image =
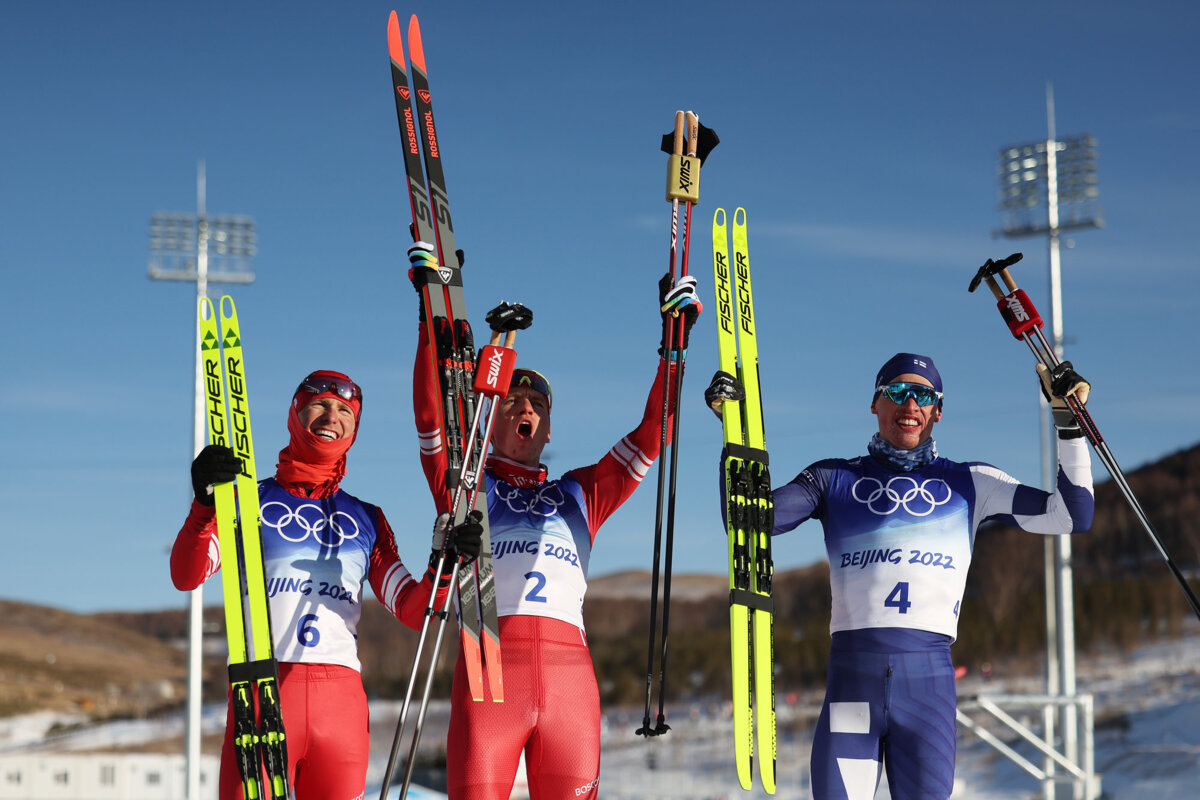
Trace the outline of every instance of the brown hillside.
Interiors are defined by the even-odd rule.
[[[183,703],[187,622],[183,610],[76,615],[60,610],[0,601],[0,715],[41,709],[84,710],[99,716],[136,715]],[[1073,537],[1078,641],[1081,651],[1102,644],[1125,649],[1147,636],[1176,635],[1191,612],[1153,543],[1130,513],[1124,500],[1097,462],[1097,511],[1093,531]],[[995,525],[979,532],[954,654],[956,662],[969,666],[1009,658],[1039,658],[1045,647],[1043,568],[1044,538]],[[650,573],[638,571],[592,578],[584,615],[604,702],[640,702],[644,695],[649,622]],[[727,578],[720,575],[677,575],[673,578],[670,626],[670,695],[727,692],[729,675]],[[828,564],[820,563],[775,575],[775,649],[780,691],[820,684],[824,677],[829,644]],[[1128,473],[1129,481],[1177,565],[1192,576],[1200,563],[1200,444]],[[400,697],[407,685],[417,634],[399,624],[373,600],[365,602],[358,640],[366,685],[373,696]],[[205,698],[220,699],[226,691],[223,615],[219,607],[205,611]],[[457,629],[449,624],[434,692],[442,697],[448,691],[451,665],[457,649]]]
[[[94,616],[83,616],[52,608],[0,601],[0,716],[37,710],[84,711],[101,717],[144,714],[162,706],[177,704],[185,693],[185,652],[160,639],[140,631],[138,625],[128,625]]]

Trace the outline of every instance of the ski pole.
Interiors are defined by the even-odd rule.
[[[656,505],[645,709],[642,727],[635,732],[643,736],[661,735],[670,729],[665,723],[664,700],[666,651],[668,635],[677,467],[677,448],[680,419],[679,412],[682,378],[684,370],[686,320],[677,314],[664,319],[663,355],[667,362],[662,384],[663,400],[661,420],[659,477]],[[692,206],[698,201],[699,174],[701,165],[719,140],[714,131],[700,124],[695,112],[676,111],[674,130],[663,136],[661,149],[670,154],[666,196],[672,205],[669,271],[669,279],[674,285],[676,276],[676,258],[679,253],[679,202],[686,202],[680,277],[687,276]],[[658,718],[655,727],[651,727],[650,710],[654,681],[653,670],[657,623],[660,570],[660,556],[663,546],[664,497],[666,501],[666,550],[663,570],[663,631],[661,639]],[[670,489],[664,488],[668,443],[668,415],[673,404],[675,410],[670,461]]]
[[[997,262],[990,259],[981,266],[969,285],[969,291],[973,292],[981,282],[986,282],[996,299],[1001,314],[1015,338],[1023,340],[1033,353],[1036,359],[1048,369],[1053,370],[1060,362],[1056,352],[1042,330],[1042,319],[1024,291],[1019,289],[1007,268],[1021,260],[1022,253],[1015,253]],[[1073,395],[1064,399],[1083,432],[1182,589],[1193,612],[1200,618],[1200,601],[1167,550],[1133,492],[1124,474],[1084,404]],[[996,279],[998,274],[1008,291],[1002,289]]]
[[[657,730],[651,727],[650,712],[652,699],[654,654],[657,635],[657,620],[666,472],[664,464],[668,445],[668,419],[671,396],[670,363],[674,355],[673,350],[675,327],[673,318],[668,317],[664,319],[663,347],[667,366],[663,373],[662,405],[660,423],[660,443],[654,538],[652,558],[652,581],[650,605],[650,617],[644,716],[642,725],[635,733],[647,737],[659,734]],[[668,197],[671,201],[671,218],[669,260],[669,274],[671,282],[675,281],[679,223],[679,193],[673,192],[672,169],[668,170]],[[671,154],[671,166],[682,157],[685,137],[686,123],[685,113],[680,109],[675,114]]]
[[[400,797],[405,799],[411,779],[417,749],[431,693],[434,675],[440,654],[451,603],[458,592],[460,580],[460,562],[448,563],[446,548],[450,532],[459,517],[464,482],[460,478],[455,481],[456,488],[442,535],[442,549],[433,572],[433,586],[419,634],[412,667],[381,789],[380,800],[385,800],[393,778],[397,758],[420,669],[421,659],[432,619],[435,615],[438,619],[433,647],[404,773]],[[450,569],[452,576],[443,605],[435,612],[436,590],[446,569]],[[468,464],[471,457],[482,404],[476,410],[463,456]],[[470,507],[474,506],[474,497],[468,497]]]
[[[660,640],[658,710],[655,734],[665,734],[670,728],[665,722],[665,681],[666,677],[675,518],[678,462],[679,435],[681,420],[681,402],[686,353],[683,340],[686,322],[681,313],[675,323],[675,337],[673,343],[677,365],[672,400],[674,411],[668,496],[663,577],[662,633]],[[680,278],[688,276],[689,250],[693,201],[689,196],[685,204],[685,217],[680,269]],[[687,158],[695,158],[698,144],[698,116],[690,111],[685,115],[687,131]]]
[[[463,456],[468,469],[457,483],[446,528],[442,532],[442,549],[434,571],[434,585],[422,624],[408,684],[381,789],[380,800],[385,800],[393,778],[400,744],[410,707],[431,618],[436,615],[439,619],[428,670],[403,776],[400,797],[405,798],[410,785],[417,751],[431,695],[434,674],[440,653],[451,602],[457,591],[461,576],[461,560],[457,558],[453,566],[453,576],[445,599],[440,609],[435,612],[436,588],[447,565],[446,550],[450,532],[458,515],[465,488],[469,509],[477,503],[478,484],[498,405],[496,400],[507,394],[515,357],[513,346],[516,330],[528,328],[532,321],[532,312],[523,305],[503,303],[486,316],[493,329],[491,343],[480,353],[480,362],[489,365],[484,371],[476,370],[475,391],[480,395],[493,397],[485,433],[476,449],[476,436],[485,403],[477,402]],[[473,469],[469,466],[477,453],[479,467]],[[497,651],[495,665],[499,669],[499,659]],[[499,340],[503,334],[505,338],[502,347]]]
[[[483,701],[483,668],[485,663],[492,702],[503,702],[504,698],[498,624],[494,601],[495,593],[494,572],[492,566],[487,514],[482,514],[484,552],[472,564],[465,581],[459,587],[459,611],[462,638],[467,675],[473,700]],[[491,401],[484,431],[480,434],[478,424],[473,424],[471,433],[477,458],[468,460],[468,466],[461,476],[461,483],[477,499],[477,488],[500,401],[508,393],[516,355],[513,345],[517,331],[532,325],[532,313],[526,306],[504,302],[490,311],[485,318],[493,331],[490,343],[481,350],[471,369],[473,395],[466,391],[464,399],[471,398],[472,418],[479,418],[476,409],[482,408],[485,397]],[[467,343],[465,351],[474,356],[468,329],[460,339]],[[477,500],[473,500],[467,511],[474,509]]]

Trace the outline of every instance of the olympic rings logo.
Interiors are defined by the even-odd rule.
[[[310,534],[321,545],[329,547],[339,547],[347,540],[357,538],[360,532],[359,524],[352,516],[344,512],[336,511],[329,515],[316,505],[306,503],[294,509],[281,501],[270,501],[262,505],[260,513],[263,525],[275,529],[283,539],[293,542],[303,542]],[[276,505],[282,509],[283,513],[273,520],[269,518],[268,509]],[[301,530],[299,537],[286,531],[292,528],[293,524]]]
[[[559,507],[567,501],[557,483],[547,484],[527,493],[520,489],[515,487],[508,491],[503,490],[497,486],[495,490],[496,497],[504,502],[509,509],[516,513],[531,513],[538,516],[547,517],[553,516]]]
[[[857,480],[852,488],[852,495],[855,500],[866,505],[871,512],[880,516],[888,516],[901,507],[912,516],[922,517],[931,514],[935,508],[948,502],[952,493],[948,485],[940,479],[930,478],[918,483],[916,478],[907,475],[890,478],[886,485],[874,477],[864,477]]]

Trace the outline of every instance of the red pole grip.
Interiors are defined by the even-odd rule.
[[[504,397],[508,393],[516,358],[516,350],[492,344],[488,344],[483,347],[479,355],[478,366],[475,371],[474,389],[476,393],[494,397]]]
[[[998,309],[1015,338],[1020,339],[1028,332],[1035,327],[1042,328],[1043,322],[1038,312],[1023,290],[1017,289],[1002,299],[997,303]]]

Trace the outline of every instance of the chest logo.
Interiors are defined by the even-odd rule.
[[[319,506],[312,504],[303,504],[293,509],[286,504],[278,501],[269,501],[261,506],[261,520],[263,526],[275,529],[282,539],[293,542],[303,542],[311,535],[320,545],[337,548],[347,540],[357,538],[360,532],[358,522],[350,515],[338,510],[328,515]]]
[[[551,483],[542,486],[535,490],[521,489],[514,487],[506,487],[501,484],[497,484],[494,491],[496,498],[504,502],[511,511],[522,514],[527,513],[544,517],[553,517],[567,500],[556,483]]]
[[[852,486],[852,496],[856,501],[865,505],[874,515],[887,516],[902,508],[911,515],[921,517],[929,515],[939,506],[946,504],[950,499],[952,493],[948,485],[940,479],[930,478],[919,482],[915,477],[905,475],[890,478],[886,484],[873,477],[861,477]]]

